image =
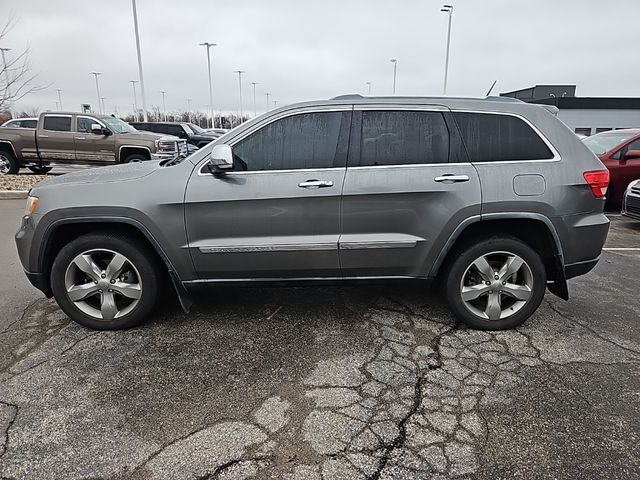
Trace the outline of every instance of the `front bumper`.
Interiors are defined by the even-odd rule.
[[[627,191],[624,197],[622,207],[622,215],[639,220],[640,220],[640,188],[635,187],[629,191]]]

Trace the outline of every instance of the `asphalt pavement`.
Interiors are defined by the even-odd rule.
[[[524,326],[510,331],[491,333],[470,330],[455,324],[438,293],[402,286],[217,289],[200,299],[190,314],[184,314],[174,301],[166,300],[148,324],[125,332],[94,332],[71,323],[51,300],[46,300],[30,287],[22,274],[11,238],[19,222],[23,201],[0,201],[0,392],[0,477],[14,479],[211,479],[216,478],[383,479],[627,479],[640,477],[640,296],[637,291],[640,268],[640,223],[613,215],[611,234],[600,263],[591,274],[571,281],[569,303],[547,294],[540,309]]]

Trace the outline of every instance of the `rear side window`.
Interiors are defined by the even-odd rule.
[[[319,112],[294,115],[277,120],[260,129],[233,146],[235,164],[234,169],[249,171],[328,168],[336,166],[344,166],[345,158],[343,149],[337,146],[346,144],[346,130],[348,126],[348,114],[340,112]]]
[[[21,123],[21,127],[24,128],[36,128],[37,122],[37,120],[23,120]]]
[[[361,137],[359,166],[371,166],[444,163],[448,162],[449,144],[449,133],[442,114],[438,112],[406,111],[363,111],[362,116],[362,132]]]
[[[46,130],[54,131],[71,132],[71,117],[55,116],[45,116],[44,119],[43,128]]]
[[[491,162],[548,159],[553,158],[553,154],[542,139],[526,122],[516,116],[496,114],[453,112],[470,158],[472,162]]]

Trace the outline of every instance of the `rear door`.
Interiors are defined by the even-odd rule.
[[[36,134],[38,151],[41,161],[61,163],[70,162],[75,162],[75,153],[74,138],[75,134],[72,130],[72,122],[73,116],[65,114],[45,114],[42,120],[42,127],[39,126]]]
[[[437,106],[409,106],[405,107],[375,106],[355,107],[346,179],[343,190],[342,213],[342,232],[339,242],[340,260],[344,277],[423,277],[427,275],[443,244],[454,229],[466,218],[480,213],[481,201],[480,185],[477,171],[466,159],[446,108]]]
[[[338,240],[340,233],[340,210],[341,190],[345,176],[351,106],[329,109],[317,108],[285,112],[230,142],[234,156],[234,171],[214,176],[207,171],[203,161],[189,180],[185,198],[185,212],[189,246],[196,270],[202,280],[246,280],[284,278],[318,278],[339,277]]]
[[[76,116],[76,132],[74,136],[77,162],[86,163],[116,163],[115,146],[115,139],[114,135],[98,135],[91,132],[91,124],[99,124],[104,128],[108,128],[104,123],[93,117],[81,115]]]

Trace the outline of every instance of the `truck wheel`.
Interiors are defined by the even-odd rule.
[[[52,170],[52,166],[29,166],[28,169],[37,174],[45,174]]]
[[[123,236],[112,234],[86,234],[74,240],[61,249],[53,263],[50,279],[53,293],[58,305],[71,319],[88,328],[99,330],[114,330],[131,328],[140,324],[150,315],[157,300],[160,283],[160,270],[144,246]]]
[[[0,175],[14,174],[18,173],[20,168],[18,162],[12,153],[5,151],[0,151]]]
[[[148,160],[148,158],[141,154],[131,154],[126,157],[122,163],[125,163],[140,162]]]
[[[446,283],[446,294],[450,308],[457,318],[471,327],[486,330],[498,330],[511,328],[520,325],[533,314],[542,301],[546,288],[546,272],[542,259],[533,249],[523,242],[511,237],[495,237],[479,241],[461,250],[451,265]]]

